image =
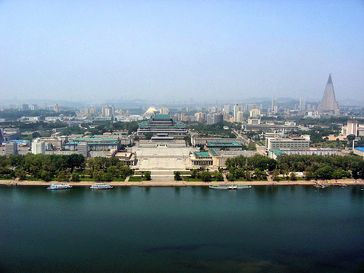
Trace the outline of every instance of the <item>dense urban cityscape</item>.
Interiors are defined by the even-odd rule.
[[[364,174],[363,163],[359,162],[357,173],[349,172],[350,166],[334,170],[328,161],[309,170],[300,168],[292,169],[259,169],[259,175],[255,165],[248,176],[231,173],[230,160],[237,157],[246,158],[253,157],[262,160],[266,157],[275,160],[283,156],[335,156],[339,157],[364,156],[364,109],[359,106],[340,106],[336,100],[332,77],[329,75],[321,102],[305,102],[304,98],[280,101],[273,97],[271,102],[212,105],[152,106],[140,105],[122,108],[115,105],[93,105],[80,110],[58,104],[41,107],[34,104],[23,104],[19,106],[4,106],[0,113],[1,124],[0,137],[2,144],[0,152],[4,156],[25,156],[29,155],[60,156],[81,155],[85,158],[99,158],[116,159],[129,168],[128,176],[116,176],[105,169],[96,174],[89,171],[83,172],[83,168],[89,168],[88,164],[74,170],[42,170],[42,174],[31,173],[29,167],[17,166],[13,169],[6,165],[7,160],[3,160],[0,176],[4,179],[32,180],[36,179],[67,181],[74,179],[83,180],[107,181],[125,179],[132,181],[139,181],[147,179],[158,181],[171,181],[175,178],[188,181],[259,180],[272,179],[276,180],[361,178]],[[323,168],[330,168],[323,177],[319,175]]]
[[[364,273],[364,34],[364,0],[328,0],[305,1],[296,0],[242,1],[230,0],[208,1],[155,0],[151,1],[84,1],[0,0],[0,273],[295,273]]]

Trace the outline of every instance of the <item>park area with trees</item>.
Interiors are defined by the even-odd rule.
[[[342,156],[327,156],[305,155],[282,155],[275,160],[261,155],[257,155],[252,157],[245,157],[241,156],[233,158],[227,160],[226,164],[228,172],[227,175],[228,180],[232,181],[237,180],[267,180],[268,175],[272,175],[273,180],[278,180],[281,178],[293,180],[298,179],[295,175],[296,172],[303,173],[306,180],[319,179],[319,180],[338,179],[349,178],[360,179],[364,179],[364,162],[362,158],[354,155]]]
[[[82,180],[107,181],[124,181],[126,177],[132,174],[132,170],[122,162],[116,158],[106,158],[98,157],[86,159],[81,155],[76,154],[70,155],[38,155],[28,154],[23,156],[21,155],[11,156],[7,157],[3,156],[0,157],[0,179],[38,180],[51,181],[72,181],[76,182]]]

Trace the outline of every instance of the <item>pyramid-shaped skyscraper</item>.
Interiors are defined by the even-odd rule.
[[[329,114],[334,115],[339,114],[339,107],[335,97],[335,93],[333,84],[331,74],[330,74],[325,88],[324,95],[319,105],[318,109],[320,113],[325,114]]]

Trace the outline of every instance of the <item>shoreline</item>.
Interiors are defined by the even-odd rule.
[[[98,182],[92,181],[70,182],[62,182],[52,181],[48,182],[40,181],[28,181],[4,180],[0,180],[0,186],[25,186],[44,187],[48,186],[53,183],[65,183],[75,187],[88,187],[97,183],[105,183],[111,185],[115,187],[192,187],[196,186],[201,187],[207,187],[213,185],[234,185],[265,186],[313,186],[317,185],[328,186],[351,186],[360,185],[364,186],[364,179],[353,180],[355,179],[343,179],[341,180],[317,180],[303,181],[305,180],[297,181],[281,181],[277,182],[271,181],[232,181],[227,182],[222,181],[206,182],[200,181],[196,182],[178,181],[170,180],[172,181],[156,181],[156,180],[137,182],[125,182],[121,181],[115,182]]]

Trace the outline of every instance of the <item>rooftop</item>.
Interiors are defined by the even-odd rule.
[[[117,139],[113,138],[107,138],[101,137],[103,138],[91,137],[81,137],[77,138],[74,138],[73,141],[70,141],[66,144],[73,145],[77,144],[81,142],[96,143],[108,143],[117,144],[119,141]]]
[[[198,152],[194,152],[195,156],[201,158],[206,157],[210,157],[210,156],[209,152],[205,151],[200,151]]]
[[[152,119],[157,120],[168,120],[173,119],[167,114],[155,114],[152,118]]]
[[[207,141],[207,146],[212,148],[217,147],[231,147],[242,148],[242,146],[239,142],[235,141],[226,141],[220,140],[222,141]]]

